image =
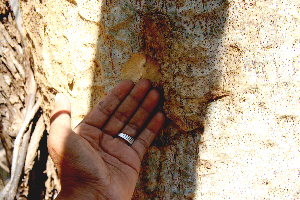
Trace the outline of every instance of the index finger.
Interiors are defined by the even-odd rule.
[[[110,116],[123,100],[131,90],[133,88],[134,84],[131,80],[123,80],[108,93],[103,100],[98,103],[92,110],[91,112],[86,115],[86,116],[80,123],[77,127],[82,123],[85,123],[92,126],[99,128],[101,128],[109,118]]]

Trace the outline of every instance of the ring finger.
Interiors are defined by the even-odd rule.
[[[133,114],[139,106],[141,101],[143,100],[151,86],[151,82],[148,80],[143,79],[139,81],[127,96],[121,104],[115,111],[103,128],[102,131],[103,131],[107,134],[114,136],[120,131],[129,120]]]
[[[145,99],[132,117],[129,121],[120,132],[124,133],[127,135],[128,135],[133,138],[136,137],[136,136],[139,131],[144,125],[150,115],[156,106],[159,100],[160,96],[159,92],[156,90],[151,90],[148,94]],[[126,143],[126,141],[121,138],[118,138],[122,141]]]

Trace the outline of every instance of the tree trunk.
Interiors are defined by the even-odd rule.
[[[97,102],[121,80],[127,78],[136,81],[140,78],[148,78],[164,93],[164,102],[162,107],[168,118],[163,130],[154,142],[144,160],[134,199],[194,199],[243,198],[260,199],[272,197],[276,199],[291,198],[299,198],[299,180],[300,110],[300,69],[299,10],[300,2],[296,0],[270,1],[211,0],[199,1],[184,0],[158,1],[141,1],[127,0],[123,1],[73,0],[34,0],[20,2],[24,32],[34,59],[34,73],[37,79],[38,88],[43,97],[43,113],[49,131],[49,115],[54,104],[55,93],[62,92],[68,96],[72,104],[72,126],[75,127]]]

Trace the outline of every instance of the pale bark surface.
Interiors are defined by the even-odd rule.
[[[57,92],[62,92],[69,96],[72,104],[72,126],[76,126],[93,105],[121,80],[125,78],[130,78],[135,81],[142,77],[151,79],[155,85],[163,90],[165,99],[163,109],[168,118],[165,127],[150,149],[144,161],[134,199],[188,199],[251,198],[293,199],[299,198],[300,144],[300,101],[300,40],[299,10],[300,2],[296,0],[272,1],[237,0],[179,1],[97,1],[73,0],[51,1],[32,0],[20,2],[23,21],[24,32],[34,57],[34,69],[39,90],[43,97],[43,109],[47,126],[49,130],[49,114],[54,103],[54,97]]]

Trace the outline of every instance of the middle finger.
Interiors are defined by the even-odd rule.
[[[124,126],[131,116],[135,111],[139,105],[140,103],[144,98],[151,86],[151,82],[148,80],[143,79],[139,81],[131,91],[130,93],[120,105],[111,117],[103,128],[102,130],[106,133],[110,135],[115,136]]]
[[[153,111],[156,106],[157,106],[160,96],[159,92],[156,90],[154,89],[150,91],[146,97],[143,102],[129,121],[126,125],[122,130],[121,132],[132,137],[133,138],[135,138],[137,134],[144,125],[150,115]],[[126,143],[127,143],[125,140],[120,138],[120,140]]]

